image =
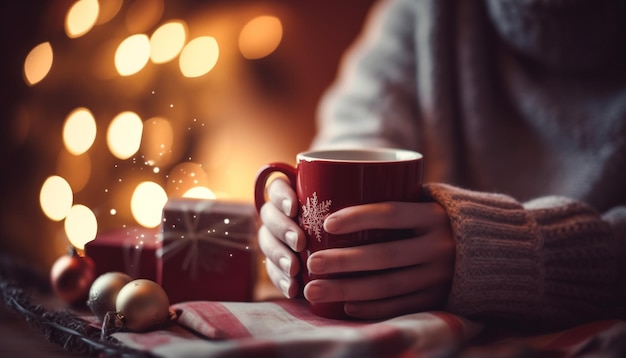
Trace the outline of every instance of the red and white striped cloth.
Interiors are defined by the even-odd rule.
[[[151,352],[159,356],[174,357],[213,357],[238,356],[304,357],[342,356],[359,357],[402,357],[437,353],[468,341],[481,332],[481,325],[446,313],[434,312],[407,315],[379,322],[341,321],[322,318],[311,314],[305,301],[287,299],[269,302],[216,302],[202,301],[181,303],[171,306],[180,313],[176,325],[166,330],[144,333],[117,333],[113,336],[130,347]]]
[[[474,344],[474,340],[484,331],[483,325],[445,312],[432,312],[411,314],[377,322],[341,321],[322,318],[310,313],[306,301],[281,299],[267,302],[185,302],[171,306],[180,313],[177,323],[167,329],[146,333],[119,332],[113,335],[125,345],[165,357],[242,357],[246,356],[263,357],[419,357],[468,355],[473,357],[514,355],[524,349],[539,352],[549,353],[550,357],[565,357],[576,356],[576,352],[588,352],[589,342],[600,335],[616,330],[624,333],[626,323],[619,321],[603,321],[577,327],[558,333],[529,337],[507,337]]]

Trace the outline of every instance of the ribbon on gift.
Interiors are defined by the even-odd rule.
[[[157,250],[157,257],[160,257],[164,261],[183,250],[187,249],[182,268],[191,271],[191,278],[196,279],[198,272],[198,267],[201,261],[199,246],[200,242],[211,244],[222,247],[235,249],[241,251],[249,250],[250,248],[248,241],[251,235],[247,233],[231,233],[225,229],[230,225],[226,219],[220,225],[207,228],[200,228],[200,216],[202,212],[209,210],[211,206],[216,205],[216,202],[200,200],[193,205],[189,201],[189,205],[181,204],[181,211],[183,214],[183,223],[184,231],[172,230],[176,228],[177,223],[169,224],[164,219],[163,228],[159,234],[162,241],[171,240],[166,246],[165,244]],[[171,225],[168,229],[165,225]]]

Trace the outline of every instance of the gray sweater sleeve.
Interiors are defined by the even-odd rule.
[[[427,197],[441,204],[448,212],[457,245],[455,276],[446,309],[468,317],[510,319],[522,323],[539,323],[552,326],[563,326],[616,315],[621,288],[619,262],[624,255],[624,235],[626,208],[621,208],[603,217],[591,207],[583,203],[561,197],[544,197],[523,204],[506,195],[474,192],[443,184],[431,184],[424,186]]]

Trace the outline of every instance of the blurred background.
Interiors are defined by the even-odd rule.
[[[0,105],[1,191],[0,250],[33,263],[33,267],[47,273],[53,261],[65,252],[69,241],[79,247],[98,233],[126,226],[157,227],[163,205],[168,198],[187,196],[252,202],[254,176],[263,163],[278,161],[293,163],[296,153],[307,148],[314,133],[317,101],[333,79],[342,53],[359,32],[372,0],[319,0],[315,1],[245,0],[21,0],[0,3],[0,70],[2,74]]]

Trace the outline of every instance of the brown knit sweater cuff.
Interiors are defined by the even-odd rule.
[[[491,317],[515,320],[519,322],[540,322],[564,325],[598,316],[598,303],[607,302],[609,298],[608,287],[614,283],[609,262],[614,262],[612,253],[608,252],[606,243],[609,232],[595,211],[584,204],[559,198],[528,203],[525,207],[510,196],[475,192],[441,184],[428,184],[424,186],[425,196],[443,205],[449,216],[457,245],[455,271],[447,308],[451,312],[470,317]]]

